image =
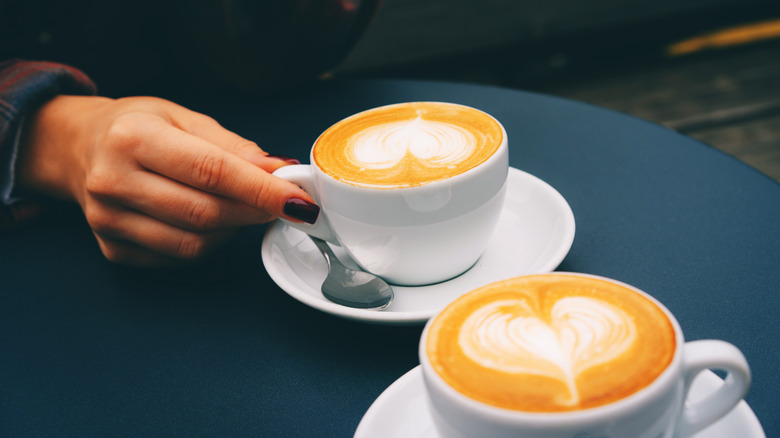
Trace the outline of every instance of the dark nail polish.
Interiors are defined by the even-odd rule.
[[[295,158],[280,155],[268,154],[266,157],[280,160],[285,162],[289,164],[301,164],[299,160]]]
[[[320,211],[320,207],[315,204],[300,198],[290,198],[285,203],[283,209],[284,214],[292,218],[311,224],[315,223]]]

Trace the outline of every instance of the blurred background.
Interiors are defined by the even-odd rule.
[[[96,81],[101,94],[113,97],[137,94],[155,95],[183,103],[210,93],[218,98],[254,99],[273,94],[282,95],[322,75],[335,78],[368,77],[442,80],[486,84],[535,91],[583,101],[631,114],[687,134],[739,158],[780,182],[780,0],[231,0],[0,0],[0,59],[19,58],[58,61],[80,68]]]
[[[584,1],[562,0],[383,0],[364,34],[335,73],[341,75],[465,81],[536,91],[592,103],[644,118],[697,138],[747,163],[780,182],[780,2],[759,0],[602,0]]]

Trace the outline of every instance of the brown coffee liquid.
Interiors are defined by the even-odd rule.
[[[503,140],[503,132],[497,121],[479,110],[456,104],[431,102],[412,102],[380,107],[360,113],[338,122],[323,133],[314,144],[313,158],[318,167],[333,178],[353,185],[386,188],[412,187],[444,179],[468,171],[485,161],[496,151]]]
[[[465,295],[448,306],[433,322],[426,343],[426,351],[435,371],[452,387],[468,397],[497,407],[528,412],[559,412],[580,410],[604,405],[630,396],[653,382],[672,361],[676,346],[674,327],[665,314],[655,303],[631,289],[604,280],[563,274],[520,277],[492,284]]]

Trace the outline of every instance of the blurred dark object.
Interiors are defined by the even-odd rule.
[[[379,0],[229,0],[225,1],[203,0],[177,0],[172,20],[177,24],[167,29],[175,30],[169,37],[182,65],[193,66],[214,75],[214,80],[225,81],[244,90],[259,90],[309,80],[334,68],[346,55],[360,36],[377,8]]]
[[[178,0],[120,2],[115,0],[0,0],[0,58],[44,59],[69,64],[81,69],[92,77],[105,95],[152,94],[169,98],[194,89],[219,92],[262,93],[313,80],[336,66],[346,55],[363,32],[378,7],[379,0]]]
[[[339,68],[340,74],[463,80],[517,85],[520,76],[523,80],[520,86],[537,83],[563,73],[575,72],[608,62],[655,62],[665,56],[664,51],[669,45],[728,27],[780,18],[780,3],[776,0],[601,0],[584,2],[572,0],[521,1],[511,0],[385,0],[380,11],[363,37]]]

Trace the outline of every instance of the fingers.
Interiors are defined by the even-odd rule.
[[[111,109],[92,114],[90,127],[93,138],[85,134],[85,150],[69,174],[79,183],[74,185],[74,197],[80,204],[106,257],[120,263],[145,266],[176,264],[175,260],[199,258],[224,242],[240,226],[266,222],[276,217],[313,222],[319,211],[309,195],[296,185],[271,175],[274,170],[297,161],[286,157],[270,156],[255,144],[225,129],[211,118],[164,100],[151,98],[127,98],[112,101]]]
[[[155,141],[138,145],[137,162],[146,169],[208,193],[235,200],[276,216],[285,216],[283,209],[286,202],[291,199],[301,199],[312,203],[311,197],[298,186],[273,176],[238,156],[228,152],[205,140],[169,126],[164,126],[156,132]]]
[[[275,217],[264,211],[256,209],[244,203],[201,191],[156,174],[139,170],[127,174],[110,188],[92,187],[91,195],[102,201],[118,205],[144,214],[176,227],[192,231],[210,231],[225,227],[235,227],[263,223],[271,220]]]
[[[176,120],[179,127],[183,130],[195,136],[203,139],[217,146],[242,158],[270,173],[285,165],[294,164],[300,164],[300,160],[284,156],[267,154],[257,144],[242,137],[235,133],[224,128],[214,119],[202,114],[187,110],[184,114],[177,112]]]
[[[265,158],[267,154],[256,144],[224,128],[214,119],[205,115],[189,111],[189,113],[181,114],[177,118],[178,126],[184,131],[196,137],[200,138],[244,159],[258,166],[267,162]]]
[[[191,260],[202,257],[215,248],[222,245],[238,231],[234,228],[230,229],[226,228],[211,232],[197,232],[180,229],[142,214],[106,204],[95,204],[84,211],[88,222],[99,242],[104,255],[111,261],[127,264],[147,264],[152,265],[179,259]]]
[[[122,265],[138,267],[173,267],[185,265],[187,261],[182,259],[166,256],[152,251],[146,248],[127,242],[105,238],[95,234],[102,253],[109,261]]]

